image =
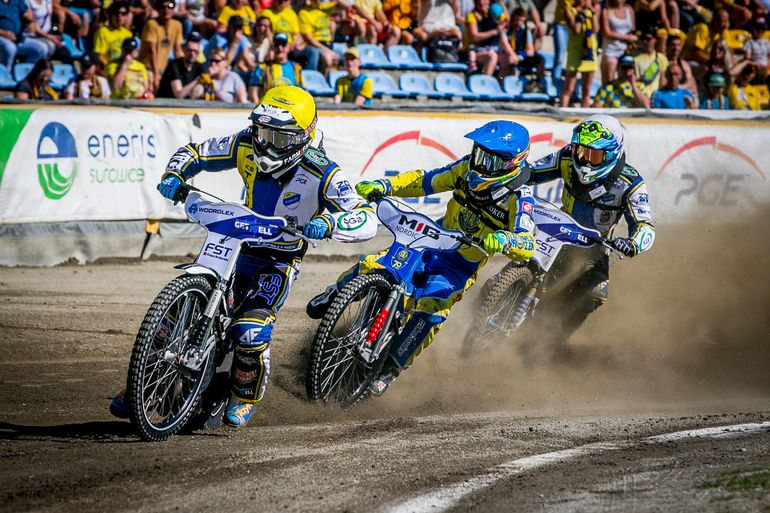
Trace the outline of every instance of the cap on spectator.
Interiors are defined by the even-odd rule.
[[[121,47],[123,51],[133,51],[139,48],[140,43],[138,39],[134,37],[130,37],[124,40]]]
[[[244,20],[241,16],[235,15],[234,15],[229,18],[228,22],[228,26],[238,27],[242,27],[244,24]]]
[[[501,4],[497,2],[493,2],[489,7],[489,14],[492,19],[496,21],[500,21],[506,19],[505,12],[505,8]]]
[[[716,73],[709,76],[708,82],[708,86],[717,87],[726,87],[726,82],[725,78],[722,74]]]
[[[350,48],[346,50],[344,54],[344,58],[357,59],[361,58],[359,52],[357,48]]]
[[[277,46],[280,45],[284,45],[282,46],[288,45],[289,37],[288,39],[288,34],[284,33],[276,33],[273,38],[273,44]]]
[[[84,70],[94,65],[100,61],[98,56],[92,52],[87,52],[80,58],[81,70]]]
[[[203,39],[202,35],[198,32],[197,31],[193,31],[188,34],[187,41],[190,42],[199,42]]]
[[[619,66],[622,67],[633,67],[634,65],[634,57],[630,55],[623,55],[619,61]]]
[[[663,27],[657,30],[657,37],[664,37],[668,38],[669,37],[674,36],[678,38],[683,42],[685,38],[685,33],[677,28],[665,29],[667,28]]]

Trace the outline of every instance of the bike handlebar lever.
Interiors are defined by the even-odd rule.
[[[278,227],[280,231],[286,234],[297,237],[310,244],[313,248],[317,247],[316,243],[311,239],[307,237],[303,234],[304,226],[295,224],[284,227]],[[326,238],[331,238],[330,236]]]

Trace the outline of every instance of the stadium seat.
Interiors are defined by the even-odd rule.
[[[68,34],[64,33],[62,36],[62,44],[68,51],[72,59],[79,59],[84,55],[84,51],[80,48],[74,39]]]
[[[461,63],[431,63],[433,70],[443,72],[467,72],[468,68],[467,64]]]
[[[422,61],[413,47],[408,45],[393,45],[388,50],[388,57],[391,63],[395,65],[400,69],[425,70],[430,70],[434,67],[430,64]]]
[[[524,101],[529,101],[548,102],[552,99],[557,97],[558,95],[557,89],[551,77],[547,76],[541,79],[540,82],[545,92],[526,92],[528,81],[522,81],[521,89],[522,91],[517,99]]]
[[[591,98],[595,97],[602,85],[600,79],[596,78],[592,82],[589,92]],[[582,100],[582,83],[580,77],[576,82],[575,88],[573,92],[573,96],[578,100]]]
[[[518,76],[513,75],[509,75],[504,77],[503,84],[503,90],[512,98],[517,99],[521,94],[523,90],[523,85],[521,81]]]
[[[314,96],[333,96],[335,93],[335,89],[328,85],[323,74],[315,70],[302,70],[301,73],[303,87]]]
[[[400,90],[390,75],[385,72],[373,72],[365,74],[372,80],[373,92],[374,96],[388,95],[397,98],[401,98],[410,97],[409,93]]]
[[[329,74],[329,83],[332,88],[336,89],[336,84],[339,79],[340,78],[347,75],[347,72],[343,70],[331,70]]]
[[[361,62],[361,67],[367,69],[377,68],[382,69],[396,69],[397,66],[389,62],[382,49],[378,45],[364,44],[359,44],[356,48],[358,49]]]
[[[0,64],[0,89],[9,90],[15,89],[17,82],[14,80],[9,71],[4,65]]]
[[[724,31],[724,35],[725,41],[729,49],[734,52],[738,51],[742,53],[745,43],[751,38],[751,34],[747,31],[738,29],[729,29]]]
[[[399,85],[401,90],[413,96],[422,95],[432,98],[443,98],[445,95],[436,91],[431,84],[428,78],[424,74],[416,72],[409,72],[401,75],[399,79]]]
[[[71,64],[54,64],[50,82],[51,87],[59,91],[65,88],[68,83],[77,76],[77,74],[74,68]]]
[[[440,73],[436,75],[434,83],[436,92],[443,93],[446,97],[457,96],[466,99],[479,99],[479,95],[470,91],[463,80],[457,75],[450,73]]]
[[[344,54],[347,50],[349,48],[347,44],[342,42],[333,42],[332,45],[332,50],[342,59],[344,58]]]
[[[544,70],[552,70],[555,62],[555,57],[553,53],[548,52],[544,52],[536,52],[544,59]]]
[[[13,78],[18,82],[22,82],[28,76],[34,65],[33,63],[26,62],[15,64],[13,68]]]
[[[477,94],[482,100],[509,100],[513,98],[502,90],[496,78],[486,75],[478,74],[476,75],[472,75],[469,79],[469,87],[472,92]]]

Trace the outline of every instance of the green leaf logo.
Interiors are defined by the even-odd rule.
[[[68,178],[60,174],[58,162],[47,163],[38,163],[37,167],[39,182],[43,190],[46,197],[50,199],[56,200],[60,199],[70,191],[74,182],[77,172],[77,166],[75,165],[72,172]]]
[[[42,129],[37,147],[37,155],[38,161],[37,166],[38,180],[46,197],[53,200],[58,200],[65,196],[72,188],[77,175],[77,150],[75,140],[72,134],[63,124],[56,122],[50,122]],[[71,166],[71,171],[68,176],[60,170],[60,166]]]

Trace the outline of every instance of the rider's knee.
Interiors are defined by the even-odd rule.
[[[233,323],[230,329],[231,337],[235,344],[236,348],[248,351],[264,349],[270,344],[273,324],[275,318],[270,310],[264,309],[245,310],[240,317]]]

